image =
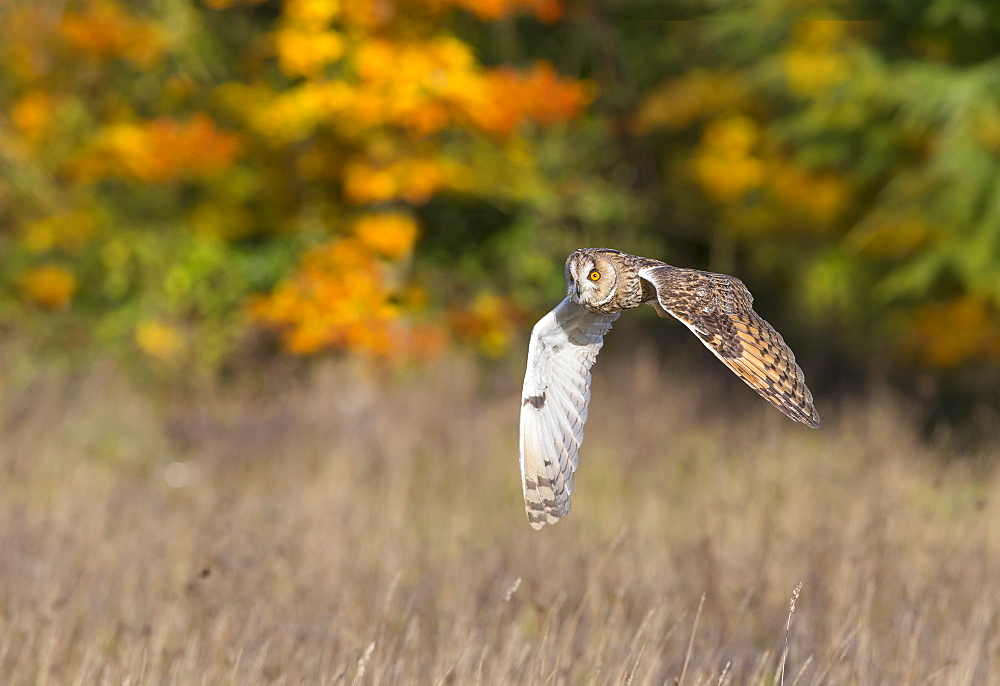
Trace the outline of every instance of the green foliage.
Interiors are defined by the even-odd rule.
[[[726,264],[727,235],[756,282],[783,290],[781,300],[797,299],[799,320],[826,336],[832,321],[847,326],[842,342],[860,357],[887,352],[899,360],[941,367],[1000,361],[1000,62],[994,56],[1000,41],[1000,23],[989,2],[841,3],[832,6],[768,2],[740,8],[717,22],[631,26],[618,53],[646,85],[633,130],[653,146],[665,184],[641,189],[666,212],[683,207],[672,219],[683,226],[661,229],[671,244],[681,236],[705,246],[707,264]],[[637,51],[654,35],[687,46],[683,54]],[[963,317],[971,302],[982,315],[980,332],[969,334]],[[947,323],[929,331],[929,312]],[[960,340],[972,335],[981,342],[969,347]]]
[[[750,282],[766,309],[840,353],[936,368],[966,368],[1000,361],[1000,60],[1000,16],[987,1],[698,3],[621,0],[594,11],[549,0],[405,2],[383,17],[364,2],[220,0],[127,6],[113,0],[93,0],[60,7],[17,2],[7,11],[0,78],[0,233],[0,318],[7,330],[143,355],[212,370],[256,327],[275,326],[289,350],[306,354],[333,347],[364,354],[430,354],[445,339],[512,341],[525,310],[544,309],[561,290],[561,260],[574,246],[608,245],[689,266],[736,271]],[[344,312],[326,306],[340,282],[355,284]],[[348,280],[341,261],[347,255],[357,267]]]

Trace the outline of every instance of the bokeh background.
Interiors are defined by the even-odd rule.
[[[1000,263],[1000,13],[990,0],[731,0],[6,0],[0,4],[0,537],[0,679],[6,683],[440,683],[768,683],[785,678],[806,683],[986,683],[1000,671]],[[681,326],[639,313],[619,321],[595,370],[595,403],[571,517],[552,531],[530,532],[521,512],[516,454],[517,402],[529,327],[564,295],[562,260],[576,246],[603,246],[742,277],[756,297],[756,309],[785,335],[805,371],[825,424],[816,434],[791,425],[739,384]],[[787,606],[796,581],[806,581],[794,617]]]

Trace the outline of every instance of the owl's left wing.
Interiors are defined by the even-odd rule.
[[[578,464],[578,452],[583,440],[583,427],[587,418],[590,395],[591,368],[603,344],[603,338],[619,315],[593,313],[574,303],[567,297],[533,327],[529,344],[527,366],[521,399],[520,422],[520,461],[524,499],[529,522],[535,530],[552,523],[569,512],[574,472]]]
[[[752,309],[752,296],[740,280],[727,275],[673,267],[662,264],[639,269],[639,276],[654,286],[659,307],[685,324],[720,360],[766,400],[791,419],[813,428],[819,426],[819,416],[813,404],[813,396],[806,385],[803,372],[796,363],[794,355],[779,333]]]

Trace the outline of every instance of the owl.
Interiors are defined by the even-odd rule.
[[[590,395],[591,368],[603,344],[603,338],[622,311],[649,303],[662,318],[675,317],[691,330],[717,358],[773,406],[793,420],[816,429],[820,421],[801,369],[779,333],[752,309],[753,298],[740,279],[725,275],[671,266],[663,262],[604,248],[575,250],[567,259],[565,270],[568,296],[534,326],[530,338],[520,414],[520,463],[527,516],[531,526],[537,530],[568,513]]]

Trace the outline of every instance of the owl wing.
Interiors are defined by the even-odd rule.
[[[530,525],[537,530],[569,513],[574,471],[578,464],[578,452],[583,440],[583,427],[588,415],[591,375],[590,370],[603,344],[603,338],[619,315],[592,313],[566,298],[533,327],[529,344],[527,366],[521,399],[520,422],[520,463],[526,510]]]
[[[728,367],[760,395],[791,419],[813,428],[819,426],[819,416],[813,404],[813,397],[806,385],[803,372],[796,363],[794,355],[777,331],[752,309],[752,296],[740,279],[726,275],[662,265],[640,269],[638,274],[655,288],[657,305],[682,322]]]

